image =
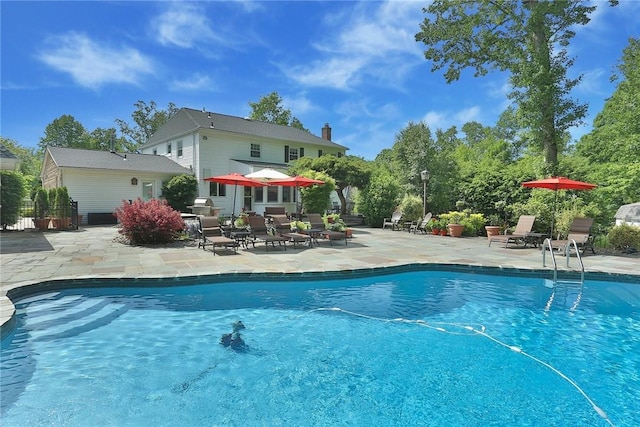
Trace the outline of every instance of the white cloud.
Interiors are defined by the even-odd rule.
[[[212,91],[216,89],[215,85],[211,81],[210,77],[199,73],[196,73],[186,79],[182,80],[175,80],[171,82],[169,86],[171,90],[176,91]]]
[[[70,74],[77,83],[85,87],[96,88],[109,83],[117,83],[138,84],[142,76],[153,72],[153,64],[151,60],[136,49],[125,47],[115,48],[106,46],[102,43],[96,43],[86,35],[72,32],[66,34],[50,37],[46,42],[52,49],[40,51],[37,56],[40,61],[62,72]]]
[[[421,18],[421,4],[417,2],[407,2],[387,1],[382,3],[376,2],[363,2],[358,4],[351,10],[342,10],[340,13],[326,16],[323,22],[325,26],[322,33],[327,34],[326,38],[313,44],[313,48],[320,53],[321,59],[299,65],[282,65],[281,69],[292,79],[304,85],[335,88],[344,90],[353,88],[363,81],[377,81],[389,86],[395,86],[401,83],[406,75],[413,67],[423,63],[422,54],[419,46],[415,41],[416,21]]]
[[[183,48],[191,48],[200,43],[207,41],[219,39],[210,28],[210,24],[203,10],[198,6],[192,3],[181,3],[171,3],[168,9],[156,18],[154,24],[154,28],[157,32],[158,42],[164,45],[174,45]]]
[[[308,97],[304,93],[296,96],[282,96],[282,103],[285,108],[291,110],[292,114],[293,115],[299,118],[299,115],[301,115],[317,109],[312,103]]]
[[[264,6],[260,3],[262,2],[251,0],[232,0],[235,2],[241,5],[243,9],[244,10],[249,13],[251,13],[265,9],[264,8]]]
[[[576,89],[583,93],[606,97],[609,93],[610,88],[604,89],[602,83],[608,81],[608,77],[612,72],[607,73],[604,69],[598,68],[584,73],[580,82],[577,86]]]
[[[456,126],[458,130],[466,123],[473,121],[477,121],[482,123],[482,109],[478,106],[471,106],[473,107],[466,108],[456,111],[430,111],[425,114],[422,119],[434,133],[438,129],[445,130],[453,126]]]

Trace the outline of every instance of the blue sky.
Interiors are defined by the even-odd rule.
[[[36,147],[47,125],[63,114],[72,115],[88,129],[116,127],[115,118],[130,121],[135,101],[154,101],[163,109],[171,102],[179,106],[244,117],[250,113],[249,103],[277,90],[287,107],[313,133],[319,136],[324,123],[330,123],[333,140],[350,148],[348,153],[372,160],[382,149],[392,147],[396,134],[410,122],[425,121],[434,131],[473,120],[492,126],[506,106],[507,76],[497,72],[475,79],[469,69],[458,82],[446,84],[440,72],[431,73],[431,65],[423,56],[424,46],[415,40],[427,1],[306,1],[289,2],[236,0],[203,2],[57,1],[1,1],[1,107],[0,136],[15,140],[22,146]],[[599,6],[588,26],[578,28],[569,52],[577,59],[571,73],[584,73],[584,80],[572,95],[590,105],[586,125],[571,131],[575,138],[589,131],[592,120],[616,87],[609,79],[630,37],[640,37],[640,1],[621,0],[619,6],[611,9],[605,1],[595,2]]]

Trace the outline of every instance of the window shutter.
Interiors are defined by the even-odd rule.
[[[289,162],[289,147],[290,146],[286,145],[284,147],[284,162],[287,163]]]
[[[304,147],[300,147],[300,152],[299,150],[300,156],[299,156],[300,158],[304,156]]]

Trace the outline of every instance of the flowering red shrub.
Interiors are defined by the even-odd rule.
[[[120,233],[127,237],[132,244],[148,244],[167,243],[173,241],[176,237],[185,227],[184,222],[179,212],[173,209],[164,201],[152,199],[147,202],[137,199],[131,204],[127,201],[123,201],[123,205],[117,208],[115,214],[121,225]]]

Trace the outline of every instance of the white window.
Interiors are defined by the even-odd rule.
[[[289,148],[289,159],[290,161],[297,160],[298,158],[298,149],[296,148]]]
[[[292,202],[292,196],[291,198],[293,188],[295,187],[284,187],[283,185],[282,190],[282,202],[284,203],[288,203]]]
[[[142,198],[144,201],[148,201],[152,199],[154,196],[154,183],[151,181],[143,181],[142,184]]]
[[[268,187],[267,188],[267,202],[271,203],[278,202],[278,187],[276,186],[270,186]]]
[[[261,148],[260,144],[251,144],[251,148],[250,155],[252,158],[260,158],[261,156]]]
[[[181,140],[177,142],[177,153],[178,157],[182,157],[183,155],[183,141]]]
[[[224,184],[217,183],[213,182],[209,182],[209,195],[215,197],[222,197],[226,196],[226,185]]]

